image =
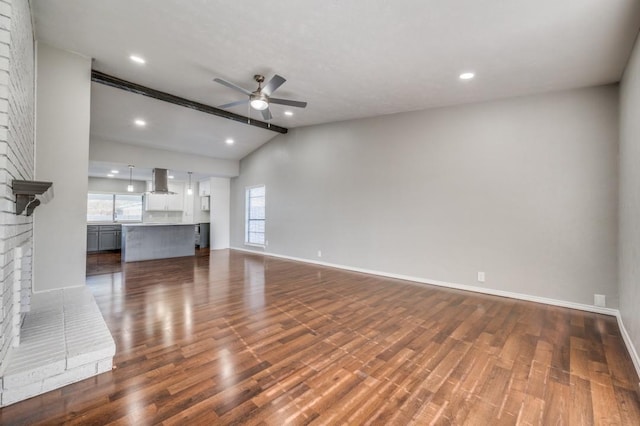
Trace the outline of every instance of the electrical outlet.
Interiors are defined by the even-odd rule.
[[[606,296],[601,294],[594,294],[594,305],[600,307],[606,307]]]
[[[322,251],[320,250],[318,250],[317,255],[319,258],[322,257]]]
[[[267,240],[265,240],[265,246],[268,246],[269,245],[269,241]]]
[[[478,272],[477,274],[477,278],[478,282],[485,282],[485,272]]]

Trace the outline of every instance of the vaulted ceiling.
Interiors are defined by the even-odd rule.
[[[308,1],[292,0],[264,1],[94,0],[32,0],[37,40],[94,58],[94,69],[120,78],[215,107],[242,98],[241,94],[211,81],[217,76],[253,91],[253,74],[263,74],[269,79],[275,72],[287,79],[276,95],[309,102],[305,110],[272,105],[273,123],[288,128],[485,100],[619,82],[640,25],[640,2],[633,0],[507,0],[396,0]],[[93,83],[91,129],[92,137],[229,159],[240,159],[277,134]],[[144,117],[148,124],[143,131],[131,123],[136,117]],[[457,76],[469,70],[477,74],[473,80],[461,81]],[[147,61],[143,66],[128,59],[134,53]],[[247,105],[230,108],[232,112],[247,115]],[[229,136],[237,142],[231,146],[224,143]],[[291,109],[294,116],[284,116],[284,110]]]

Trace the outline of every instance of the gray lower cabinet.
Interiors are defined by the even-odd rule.
[[[196,245],[200,248],[204,248],[209,247],[209,241],[210,237],[209,235],[210,223],[201,223],[196,225]]]
[[[87,234],[87,252],[118,250],[121,248],[121,225],[88,225]]]
[[[116,250],[117,248],[116,231],[101,231],[99,234],[99,246],[100,250]]]
[[[99,250],[99,227],[89,225],[87,232],[87,252],[95,252]]]

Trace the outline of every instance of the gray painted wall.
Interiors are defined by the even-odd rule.
[[[86,239],[87,179],[90,123],[91,59],[38,42],[37,46],[36,123],[36,158],[35,179],[53,182],[54,197],[51,201],[38,207],[34,213],[34,231],[33,288],[35,292],[85,285],[86,273]]]
[[[110,178],[88,177],[88,188],[89,192],[100,192],[109,193],[128,194],[127,188],[129,183],[129,179],[114,179]],[[132,184],[134,188],[133,194],[139,194],[144,193],[147,189],[147,183],[144,181],[132,180]]]
[[[166,168],[172,170],[190,171],[210,176],[231,177],[238,175],[239,161],[213,158],[202,155],[197,155],[139,146],[118,142],[91,138],[89,150],[89,160],[98,162],[117,163],[124,165],[133,164],[138,168]]]
[[[640,193],[640,168],[637,163],[640,158],[640,42],[637,41],[621,82],[620,97],[620,227],[619,233],[620,273],[620,310],[623,321],[637,352],[640,352]]]
[[[268,252],[426,279],[476,286],[593,305],[593,293],[606,294],[608,307],[617,307],[618,86],[593,88],[314,126],[294,130],[271,141],[241,161],[240,177],[232,179],[231,202],[231,247],[244,247],[244,187],[266,183]],[[477,283],[477,271],[486,271],[486,283]]]

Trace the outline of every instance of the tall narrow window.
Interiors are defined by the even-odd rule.
[[[257,186],[246,189],[246,221],[245,242],[248,244],[252,244],[264,246],[265,242],[265,186]]]

